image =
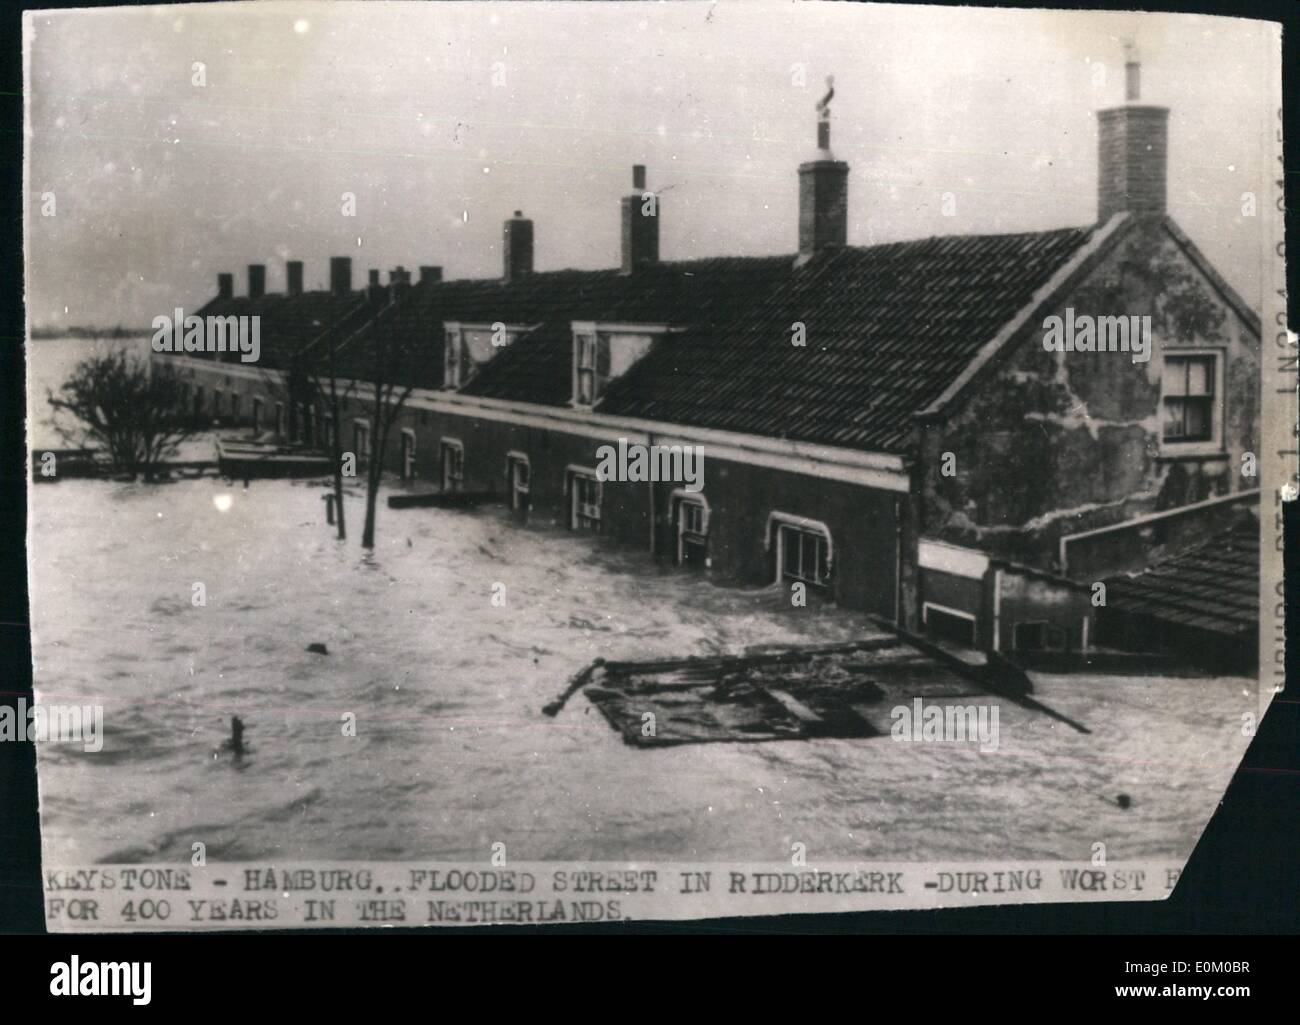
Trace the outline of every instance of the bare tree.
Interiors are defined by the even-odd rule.
[[[142,359],[122,350],[90,356],[80,362],[57,394],[47,390],[48,403],[56,413],[67,413],[74,419],[71,425],[54,421],[55,428],[66,442],[81,444],[91,439],[103,446],[116,470],[153,481],[165,456],[172,454],[178,444],[206,426],[188,407],[186,388],[171,366]]]
[[[399,306],[398,297],[402,282],[390,289],[388,304],[378,310],[364,334],[367,344],[366,363],[368,384],[371,391],[370,428],[371,445],[367,466],[366,512],[361,544],[367,549],[374,548],[378,490],[384,474],[384,459],[392,429],[401,416],[405,403],[414,389],[412,371],[421,354],[409,335],[401,331],[394,315]]]
[[[346,540],[346,523],[343,486],[342,402],[354,393],[355,385],[351,380],[341,381],[338,374],[337,350],[340,344],[332,328],[295,362],[291,375],[300,374],[303,380],[302,390],[310,394],[315,405],[327,411],[330,428],[326,433],[326,444],[322,446],[329,449],[332,464],[333,492],[338,540]],[[323,358],[317,350],[319,343],[323,343],[325,350]]]

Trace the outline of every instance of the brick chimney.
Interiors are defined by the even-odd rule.
[[[351,292],[351,259],[347,257],[330,257],[330,292],[337,296],[343,296]]]
[[[659,197],[646,190],[646,177],[644,165],[633,165],[633,194],[626,196],[622,199],[621,270],[624,275],[645,267],[659,262]]]
[[[290,296],[297,296],[303,293],[303,272],[304,266],[302,261],[286,261],[286,293]]]
[[[1098,222],[1103,223],[1116,213],[1129,212],[1137,216],[1163,216],[1166,210],[1168,121],[1169,107],[1140,104],[1140,62],[1135,48],[1130,43],[1126,48],[1126,103],[1122,106],[1098,111],[1099,142]]]
[[[389,272],[389,292],[394,302],[410,288],[410,274],[403,266],[399,265]]]
[[[266,267],[261,264],[253,264],[248,266],[248,298],[255,299],[265,296]]]
[[[533,223],[530,219],[524,218],[521,211],[516,210],[512,218],[504,222],[503,233],[503,276],[506,283],[532,273],[534,268],[534,238]]]
[[[814,159],[802,163],[799,168],[799,254],[797,265],[801,265],[820,252],[845,245],[847,241],[848,189],[849,164],[835,159],[830,149],[830,101],[834,94],[833,79],[827,78],[828,92],[818,104],[817,151]]]
[[[218,298],[223,299],[229,299],[233,297],[233,274],[229,273],[219,273],[217,276],[218,290]]]
[[[442,267],[433,265],[421,265],[419,268],[419,281],[421,284],[441,282],[442,278]]]

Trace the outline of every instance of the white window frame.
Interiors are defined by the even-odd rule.
[[[773,582],[779,584],[784,581],[784,541],[781,530],[782,526],[794,528],[805,532],[822,534],[826,544],[827,584],[814,586],[827,586],[830,578],[834,572],[834,545],[832,533],[824,522],[806,517],[780,512],[769,513],[765,535],[765,550],[770,551],[775,547],[775,573]]]
[[[602,336],[627,334],[655,336],[652,347],[660,341],[662,336],[682,329],[665,324],[642,324],[588,321],[571,321],[571,376],[570,407],[581,409],[590,409],[604,397],[597,392],[598,382],[599,345]],[[589,402],[579,399],[579,370],[589,370],[592,378],[592,397]],[[589,336],[594,339],[591,367],[580,366],[580,339]]]
[[[525,453],[517,450],[512,450],[507,453],[505,475],[511,511],[518,511],[522,508],[519,499],[519,495],[529,495],[531,486],[532,470],[529,456]],[[518,483],[516,472],[517,466],[522,466],[527,469],[529,483],[522,486]]]
[[[569,529],[599,533],[603,526],[603,506],[604,490],[603,485],[595,468],[570,464],[565,470],[565,486],[569,507]],[[579,490],[577,484],[578,479],[589,480],[597,486],[599,498],[594,505],[596,516],[579,512]],[[580,527],[578,521],[580,515],[597,523],[595,527]],[[583,505],[591,506],[590,502]]]
[[[496,324],[501,323],[507,335],[506,345],[497,347],[499,351],[509,347],[521,336],[535,329],[537,324],[511,324],[500,321],[492,322],[476,322],[444,321],[443,388],[455,389],[467,384],[470,378],[465,373],[467,360],[464,348],[464,331],[493,331]],[[454,363],[448,356],[454,354]]]
[[[1226,358],[1226,349],[1219,347],[1174,347],[1162,348],[1160,375],[1160,393],[1157,413],[1160,433],[1160,453],[1165,456],[1199,456],[1220,455],[1224,453],[1225,407],[1224,383]],[[1212,358],[1214,362],[1213,384],[1214,394],[1211,406],[1211,436],[1209,440],[1182,441],[1164,439],[1164,419],[1165,397],[1163,385],[1166,359],[1182,357],[1197,358]]]
[[[439,442],[440,478],[442,493],[463,492],[464,488],[465,464],[465,451],[463,442],[458,438],[443,436]],[[449,473],[450,467],[447,457],[448,450],[459,452],[459,476],[453,478]],[[448,486],[453,482],[457,483],[455,487]]]
[[[443,322],[444,337],[443,350],[443,388],[448,389],[454,389],[460,387],[462,374],[461,369],[461,323],[456,321]]]
[[[670,507],[675,530],[676,542],[675,565],[684,565],[684,540],[687,533],[682,512],[683,506],[690,505],[698,507],[701,511],[701,530],[697,533],[704,541],[706,548],[705,566],[709,564],[707,552],[711,514],[711,507],[702,492],[690,492],[683,488],[672,490],[670,497]]]

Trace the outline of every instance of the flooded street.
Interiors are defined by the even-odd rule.
[[[1093,841],[1106,841],[1109,857],[1184,856],[1212,810],[1246,744],[1239,731],[1243,680],[1039,678],[1037,697],[1094,730],[1086,737],[1033,712],[1003,702],[999,751],[981,754],[974,745],[900,744],[887,738],[629,749],[581,694],[554,720],[539,714],[575,670],[592,659],[739,652],[754,644],[841,641],[871,632],[864,617],[836,610],[786,608],[779,594],[720,588],[702,579],[654,570],[647,555],[621,552],[560,531],[520,529],[491,507],[477,512],[381,509],[376,552],[367,558],[356,542],[363,502],[348,502],[354,536],[340,545],[324,523],[320,486],[261,480],[248,489],[208,479],[153,486],[70,480],[33,489],[31,565],[37,689],[40,700],[104,704],[103,752],[51,744],[39,749],[47,863],[188,859],[195,841],[214,859],[480,859],[502,841],[514,859],[783,859],[797,840],[812,859],[1087,858]],[[237,767],[219,750],[232,714],[245,720],[252,755]],[[489,602],[496,583],[507,587],[504,609]],[[191,605],[194,583],[204,584],[207,606]],[[1128,811],[1113,803],[1119,791],[1133,796]],[[343,736],[348,714],[356,718],[356,737]]]

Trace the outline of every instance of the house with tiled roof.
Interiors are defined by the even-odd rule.
[[[599,534],[648,550],[661,560],[748,585],[774,584],[812,593],[960,644],[1007,652],[1031,648],[1085,650],[1095,643],[1098,585],[1189,549],[1246,515],[1259,498],[1252,463],[1259,436],[1260,320],[1169,216],[1166,207],[1168,109],[1140,103],[1134,62],[1125,104],[1099,113],[1098,214],[1092,225],[1016,234],[951,236],[868,246],[847,244],[849,166],[831,153],[828,114],[822,111],[816,156],[798,167],[799,250],[781,256],[664,261],[659,254],[659,221],[670,214],[636,167],[632,193],[621,199],[621,265],[600,271],[536,271],[533,223],[518,212],[504,223],[501,277],[445,281],[436,267],[353,292],[348,261],[335,259],[330,292],[266,296],[250,271],[250,296],[234,299],[226,276],[211,309],[263,312],[264,377],[320,372],[322,352],[332,352],[353,378],[365,379],[376,345],[399,338],[409,396],[388,452],[376,453],[396,475],[438,488],[496,494],[521,518]],[[694,446],[704,459],[702,490],[675,480],[601,479],[602,446]],[[188,357],[179,360],[197,380],[236,365]],[[358,422],[327,425],[365,449]],[[321,422],[307,397],[293,424]]]

